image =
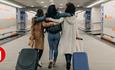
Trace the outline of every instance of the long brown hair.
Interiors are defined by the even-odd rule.
[[[42,9],[38,9],[36,14],[34,18],[31,20],[33,21],[32,26],[33,26],[39,22],[35,20],[37,17],[41,17],[44,16],[44,13]]]
[[[73,15],[75,14],[76,8],[74,4],[70,2],[66,4],[67,8],[66,8],[65,12],[70,14]]]
[[[41,17],[44,16],[44,13],[42,9],[38,9],[36,15],[37,17]]]
[[[31,28],[33,28],[37,23],[38,25],[38,21],[34,20],[38,17],[40,17],[44,16],[44,13],[42,9],[38,9],[36,14],[34,18],[32,18],[32,24]]]

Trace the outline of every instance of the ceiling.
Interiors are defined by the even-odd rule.
[[[8,0],[14,2],[21,5],[28,7],[41,7],[46,8],[52,3],[53,3],[57,6],[56,7],[60,8],[64,8],[66,3],[69,2],[71,2],[75,4],[77,8],[77,6],[82,6],[83,7],[88,5],[95,1],[98,1],[96,0]]]

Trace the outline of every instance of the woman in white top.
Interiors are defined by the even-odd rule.
[[[73,52],[77,51],[76,50],[76,47],[80,45],[79,44],[76,39],[77,38],[79,38],[78,24],[76,19],[77,19],[75,15],[75,9],[76,11],[74,4],[70,3],[67,3],[66,5],[67,7],[65,11],[65,13],[68,13],[72,15],[69,17],[64,18],[64,22],[62,26],[62,34],[60,42],[61,47],[64,47],[64,49],[62,50],[64,53],[66,61],[66,69],[69,70],[70,70],[71,64],[71,59]]]

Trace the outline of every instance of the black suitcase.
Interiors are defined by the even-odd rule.
[[[87,53],[83,51],[82,52],[79,45],[79,49],[78,50],[80,51],[73,53],[73,70],[89,70],[89,66],[88,61]],[[83,39],[78,39],[79,41]]]
[[[24,48],[26,49],[22,49],[18,57],[17,64],[16,65],[16,69],[14,70],[37,70],[37,66],[38,56],[38,52],[35,50],[31,48]]]

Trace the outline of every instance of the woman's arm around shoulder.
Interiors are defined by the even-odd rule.
[[[44,22],[42,23],[43,27],[48,27],[56,25],[54,23],[54,22]]]
[[[64,20],[64,18],[56,19],[50,18],[46,18],[46,20],[51,21],[56,23],[60,23],[59,24],[63,22]]]

